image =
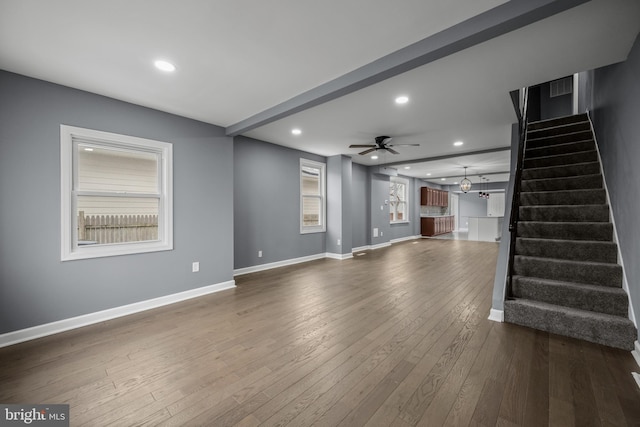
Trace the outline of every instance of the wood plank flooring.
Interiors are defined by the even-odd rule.
[[[516,326],[488,321],[498,245],[479,242],[423,239],[394,245],[343,261],[326,259],[237,277],[237,288],[115,320],[0,349],[0,403],[69,403],[72,426],[145,425],[176,426],[482,426],[640,426],[640,391],[630,373],[639,370],[630,353]]]

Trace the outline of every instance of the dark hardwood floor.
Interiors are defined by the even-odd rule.
[[[236,277],[238,288],[107,322],[0,349],[0,403],[69,403],[72,426],[191,425],[394,426],[640,426],[640,391],[630,373],[639,370],[630,353],[520,327],[488,321],[498,245],[490,243],[424,239],[397,244],[343,261],[327,259]]]

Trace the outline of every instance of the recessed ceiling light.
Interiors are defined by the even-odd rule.
[[[161,60],[155,60],[154,64],[158,69],[167,72],[171,72],[175,71],[176,67],[171,63],[167,61]]]
[[[408,102],[409,98],[406,96],[398,96],[395,100],[396,103],[399,104],[404,104]]]
[[[431,176],[431,173],[428,173],[425,175],[430,176]]]
[[[92,148],[87,148],[89,147],[83,149],[85,150],[83,151],[87,151],[90,152],[95,150]]]
[[[296,128],[295,128],[291,130],[291,133],[294,135],[299,135],[303,132],[300,129]]]
[[[447,179],[445,178],[441,178],[441,181],[445,181]]]
[[[411,168],[410,166],[405,166],[404,169],[407,170]]]
[[[452,144],[455,146],[462,146],[464,143],[461,141],[457,141]]]
[[[372,154],[371,159],[375,160],[378,159],[378,156],[376,155],[373,155]]]
[[[454,185],[460,184],[457,182],[458,181],[454,182]]]

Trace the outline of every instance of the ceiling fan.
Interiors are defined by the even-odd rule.
[[[357,154],[361,155],[365,155],[371,152],[379,150],[386,150],[393,154],[398,154],[400,153],[390,147],[407,146],[418,146],[421,144],[390,144],[392,137],[388,136],[376,136],[375,139],[375,144],[368,144],[364,145],[354,144],[350,145],[349,148],[366,148],[368,149]]]

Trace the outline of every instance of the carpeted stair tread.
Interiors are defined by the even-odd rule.
[[[523,169],[522,174],[522,179],[525,180],[544,179],[570,177],[576,177],[584,175],[600,174],[600,164],[596,161],[591,161],[589,162],[572,164],[570,165],[565,165],[541,167]]]
[[[523,180],[521,184],[521,191],[525,192],[574,190],[585,189],[599,189],[603,188],[603,182],[601,173],[596,174],[568,177]]]
[[[582,131],[563,134],[559,135],[555,135],[543,137],[533,137],[527,136],[526,149],[537,148],[552,145],[568,143],[575,142],[588,139],[593,137],[593,136],[590,130],[588,131]]]
[[[589,123],[588,118],[586,114],[581,114],[577,115],[572,115],[532,122],[529,122],[527,128],[528,131],[534,131],[547,128],[554,128],[561,127],[566,125],[575,123],[584,122]]]
[[[505,300],[504,307],[504,321],[548,332],[580,339],[629,351],[634,349],[637,332],[632,322],[628,319],[617,316],[555,305],[543,302],[521,299]]]
[[[543,257],[581,261],[588,261],[606,263],[617,263],[617,245],[613,242],[591,241],[566,240],[556,239],[522,238],[517,238],[516,243],[515,254],[520,255],[538,257]]]
[[[519,218],[524,221],[559,222],[605,222],[609,221],[609,209],[607,204],[599,204],[597,205],[551,205],[529,206],[523,206],[519,207]]]
[[[517,227],[517,237],[542,238],[568,240],[584,240],[607,241],[612,241],[613,235],[613,228],[610,222],[605,223],[599,222],[549,222],[527,221],[519,221]]]
[[[567,190],[532,192],[522,192],[520,195],[520,206],[543,205],[585,205],[606,204],[606,193],[604,189],[582,189],[565,191]]]
[[[525,153],[525,157],[529,159],[534,158],[563,154],[573,153],[585,151],[590,151],[595,149],[595,142],[591,139],[586,140],[568,143],[551,145],[537,148],[528,148]]]
[[[600,286],[529,277],[515,276],[513,280],[513,297],[521,298],[585,310],[608,314],[628,318],[628,296],[622,288],[604,287]]]
[[[576,164],[579,163],[594,162],[598,160],[597,151],[595,150],[588,150],[579,152],[562,154],[542,157],[530,158],[525,158],[523,165],[524,169],[545,167]]]
[[[514,260],[513,271],[515,275],[580,283],[612,287],[622,287],[622,267],[618,264],[570,260],[528,256],[522,255],[515,255]]]
[[[528,136],[532,138],[537,138],[569,134],[577,132],[590,131],[591,127],[589,121],[582,121],[559,124],[555,126],[546,126],[544,127],[540,126],[536,128],[528,127]]]

